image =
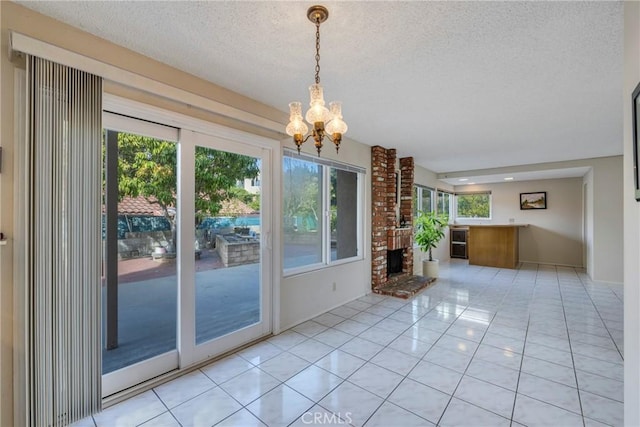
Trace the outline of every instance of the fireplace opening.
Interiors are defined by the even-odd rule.
[[[403,249],[398,249],[396,250],[391,250],[387,251],[387,276],[389,277],[394,274],[402,273],[403,269]]]

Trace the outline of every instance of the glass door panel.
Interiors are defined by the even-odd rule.
[[[148,132],[159,136],[146,136],[135,131],[144,131],[149,125],[137,128],[138,121],[130,119],[115,119],[116,127],[131,129],[126,131],[109,129],[104,132],[105,171],[103,216],[104,262],[102,286],[103,298],[102,320],[103,342],[102,358],[104,394],[107,395],[145,380],[151,377],[177,367],[177,293],[178,287],[175,213],[176,209],[177,143],[162,137],[178,138],[174,129],[160,127],[158,132]]]
[[[251,144],[253,136],[239,133],[239,138],[247,143],[209,136],[193,131],[173,128],[104,112],[105,135],[105,160],[103,220],[104,251],[103,298],[103,396],[107,396],[175,369],[185,368],[259,338],[271,332],[271,284],[273,256],[271,246],[271,151]],[[224,130],[226,136],[234,136],[234,131]]]
[[[196,228],[195,237],[195,302],[196,324],[195,337],[197,345],[261,322],[261,263],[260,158],[229,152],[208,147],[196,146],[193,169],[195,174],[195,194],[194,207]]]

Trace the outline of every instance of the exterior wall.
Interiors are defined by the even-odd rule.
[[[118,259],[125,259],[150,256],[154,251],[156,247],[166,247],[168,243],[172,239],[172,235],[171,231],[155,231],[151,232],[132,232],[126,233],[126,238],[122,239],[118,239]],[[105,244],[103,239],[103,241],[103,247]]]
[[[236,241],[229,241],[230,236],[216,235],[216,249],[225,267],[241,265],[251,263],[256,263],[260,261],[260,242],[255,239],[251,239]]]
[[[624,355],[624,426],[636,426],[640,425],[640,356],[640,316],[638,308],[640,307],[640,263],[638,262],[640,254],[640,203],[636,202],[634,195],[632,132],[633,125],[631,107],[631,94],[640,80],[640,7],[640,3],[633,1],[624,1],[624,88],[622,97],[624,116],[624,222]]]

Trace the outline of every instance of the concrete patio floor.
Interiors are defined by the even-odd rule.
[[[123,260],[118,262],[118,347],[110,350],[102,349],[103,374],[105,374],[175,349],[177,332],[177,268],[175,259],[161,262],[154,261],[149,257]],[[247,264],[233,267],[225,267],[215,249],[205,249],[195,263],[196,275],[196,344],[202,343],[258,322],[260,318],[260,288],[259,275],[260,263]],[[285,249],[285,268],[293,267],[318,262],[317,248],[313,245],[299,244],[286,244]],[[106,290],[103,285],[103,313],[106,312]],[[105,337],[105,319],[103,315],[103,337]]]
[[[119,346],[111,350],[103,349],[103,374],[108,373],[132,364],[166,352],[176,348],[177,278],[173,275],[154,277],[144,280],[123,283],[118,286],[119,315],[118,330]],[[228,268],[219,268],[196,272],[196,342],[201,343],[258,322],[260,315],[260,301],[259,262]],[[106,301],[105,295],[106,291],[103,287],[103,301]],[[104,316],[103,318],[103,337],[104,333]]]

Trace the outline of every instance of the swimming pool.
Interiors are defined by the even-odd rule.
[[[260,226],[260,217],[241,216],[239,217],[208,217],[203,220],[197,227],[199,229],[218,229],[230,227],[255,227]]]

